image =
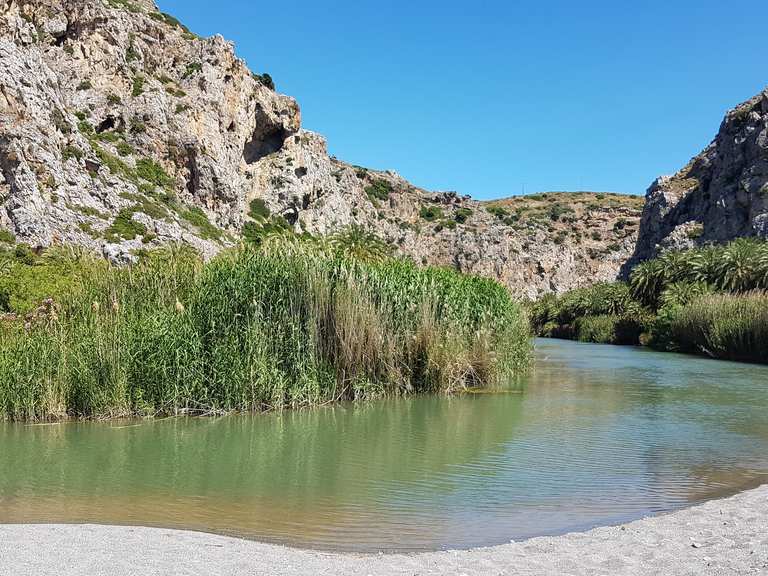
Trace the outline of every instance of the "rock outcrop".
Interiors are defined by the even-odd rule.
[[[666,250],[687,248],[710,243],[722,243],[738,237],[754,236],[768,238],[768,89],[728,112],[714,141],[677,174],[658,178],[648,190],[637,245],[632,258],[622,270],[626,275],[633,266]]]
[[[170,242],[187,242],[207,256],[239,241],[244,224],[254,220],[251,201],[260,200],[260,225],[264,219],[278,220],[298,233],[329,234],[352,224],[370,229],[418,262],[448,266],[497,278],[522,295],[532,296],[614,278],[634,245],[639,213],[631,202],[602,203],[597,196],[572,213],[548,212],[548,218],[529,218],[525,206],[513,214],[453,193],[435,193],[418,189],[394,173],[354,167],[329,156],[322,136],[302,129],[299,105],[292,98],[276,93],[268,75],[253,74],[222,37],[199,38],[149,0],[0,0],[0,225],[29,245],[77,244],[99,251],[115,262],[130,262],[141,249]],[[580,203],[576,196],[551,195],[544,203]]]

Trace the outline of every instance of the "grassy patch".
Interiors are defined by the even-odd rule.
[[[509,211],[501,206],[493,205],[487,207],[487,211],[494,216],[499,219],[503,219],[509,215]]]
[[[102,132],[96,136],[99,141],[108,143],[115,144],[120,141],[124,137],[120,133],[116,132]]]
[[[136,174],[141,178],[157,186],[164,188],[169,188],[173,186],[174,182],[173,178],[167,174],[164,168],[150,159],[144,158],[137,161],[136,166]]]
[[[122,142],[117,143],[116,147],[117,153],[118,151],[119,156],[123,157],[132,156],[135,152],[134,148],[131,145],[124,141],[120,141]]]
[[[132,0],[106,0],[108,6],[112,8],[123,9],[128,11],[132,13],[141,13],[141,7]]]
[[[102,148],[92,140],[91,145],[94,151],[102,164],[108,168],[113,175],[121,177],[134,184],[138,185],[138,178],[135,171],[127,164],[117,157]]]
[[[252,219],[259,220],[266,220],[271,216],[271,212],[263,199],[257,198],[251,201],[249,205],[249,210],[248,214]]]
[[[82,159],[83,153],[80,149],[75,146],[71,145],[67,145],[62,148],[62,157],[64,161],[74,158],[78,160]]]
[[[0,228],[0,242],[11,244],[15,243],[16,239],[15,235],[9,230],[5,228]]]
[[[169,26],[180,29],[187,38],[197,38],[197,36],[193,33],[182,23],[175,17],[169,14],[162,12],[150,12],[149,15],[152,19],[163,23]]]
[[[443,219],[444,216],[441,208],[436,206],[423,206],[420,210],[419,214],[421,218],[429,222],[432,222]]]
[[[83,232],[87,234],[93,238],[97,238],[101,235],[92,227],[91,223],[87,222],[78,222],[78,228]]]
[[[9,250],[0,250],[0,311],[24,315],[40,304],[44,299],[52,297],[61,298],[75,291],[79,276],[88,265],[85,260],[92,262],[90,258],[73,249],[58,248],[49,250],[42,256],[36,255],[28,246],[18,245]],[[4,339],[4,329],[11,327],[6,323],[0,323],[0,348]],[[0,391],[0,407],[3,407],[2,394]],[[98,262],[93,258],[93,264]]]
[[[82,119],[78,123],[78,127],[79,131],[87,137],[95,136],[95,130],[88,120]]]
[[[368,186],[364,189],[367,195],[371,200],[385,201],[389,200],[390,195],[393,191],[393,186],[389,181],[377,178]]]
[[[109,214],[92,207],[79,204],[66,203],[67,209],[80,213],[87,216],[100,218],[101,219],[106,220],[109,218]]]
[[[144,93],[146,80],[144,76],[140,75],[134,76],[132,87],[132,97],[139,97]]]
[[[212,240],[219,240],[223,234],[222,230],[212,224],[204,211],[200,208],[196,206],[190,207],[178,207],[176,211],[179,216],[194,226],[197,230],[201,238]]]
[[[136,135],[145,133],[147,130],[146,124],[140,119],[135,117],[131,119],[130,126],[130,133]]]
[[[105,239],[109,242],[116,243],[122,240],[133,240],[138,236],[146,234],[147,230],[145,225],[133,219],[133,216],[136,211],[136,208],[125,208],[120,210],[118,214],[110,226],[105,232]]]
[[[149,216],[154,219],[166,219],[171,215],[165,206],[144,194],[138,194],[124,193],[120,196],[133,202],[131,209],[132,212],[141,212]]]
[[[465,224],[472,215],[474,210],[467,208],[460,208],[456,210],[454,215],[454,219],[457,223],[461,224]]]
[[[202,70],[202,64],[198,62],[188,63],[182,75],[182,79],[185,80],[195,75],[200,73]]]

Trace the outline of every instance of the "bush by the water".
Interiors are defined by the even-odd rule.
[[[339,400],[433,391],[447,391],[502,382],[526,367],[529,360],[528,326],[524,313],[503,287],[492,281],[440,269],[424,269],[400,260],[363,261],[348,257],[329,247],[283,241],[228,251],[206,264],[188,249],[166,249],[146,254],[135,267],[115,268],[98,259],[79,254],[47,263],[43,256],[26,263],[13,262],[11,276],[22,273],[34,283],[36,276],[27,269],[50,267],[60,279],[45,295],[55,297],[36,309],[10,295],[18,315],[8,314],[0,321],[0,418],[27,419],[216,413],[302,406]]]
[[[677,343],[681,351],[707,354],[714,357],[740,361],[768,363],[768,295],[764,291],[739,295],[726,294],[706,295],[698,298],[689,304],[678,309],[669,322],[670,339]]]
[[[534,330],[538,335],[574,339],[586,342],[628,344],[644,344],[663,350],[699,353],[718,358],[768,363],[768,294],[768,242],[755,239],[740,239],[723,246],[714,246],[682,252],[669,252],[656,259],[640,264],[633,272],[628,283],[603,283],[587,288],[574,290],[560,296],[548,295],[531,305],[530,314]]]
[[[550,294],[532,304],[530,311],[531,322],[536,334],[542,336],[573,339],[585,342],[619,344],[636,344],[648,318],[648,314],[641,305],[632,299],[628,285],[621,283],[599,283],[591,287],[573,290],[559,296]]]

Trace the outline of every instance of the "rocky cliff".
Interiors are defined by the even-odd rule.
[[[531,296],[614,278],[635,244],[639,208],[635,199],[612,195],[550,195],[485,204],[454,194],[419,190],[393,172],[382,172],[349,165],[328,155],[323,137],[302,129],[300,110],[295,100],[275,92],[270,76],[252,73],[223,37],[199,38],[149,0],[0,0],[0,226],[20,240],[36,247],[73,243],[97,250],[116,262],[129,262],[140,249],[169,242],[186,241],[208,256],[238,241],[244,226],[286,225],[298,233],[329,234],[353,223],[370,229],[418,262],[450,266],[499,279],[522,295]]]
[[[624,268],[625,275],[636,263],[653,257],[661,251],[672,249],[683,249],[709,243],[721,243],[738,237],[751,236],[768,237],[768,89],[728,112],[714,141],[677,174],[658,178],[648,190],[637,245],[632,258]]]

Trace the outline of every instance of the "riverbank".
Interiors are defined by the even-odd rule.
[[[648,518],[621,526],[597,528],[588,532],[541,538],[484,549],[404,555],[344,555],[294,549],[202,533],[146,528],[100,526],[0,525],[0,567],[17,576],[79,576],[168,575],[324,575],[421,576],[450,574],[481,575],[543,575],[567,574],[572,576],[657,574],[670,575],[746,575],[768,573],[768,485],[726,499],[718,500],[670,514]]]

